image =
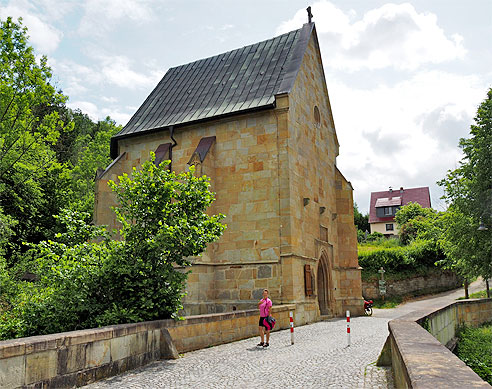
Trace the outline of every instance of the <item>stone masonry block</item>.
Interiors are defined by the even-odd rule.
[[[93,367],[102,365],[110,362],[110,340],[104,340],[102,341],[98,341],[87,344],[86,353],[86,367]]]
[[[269,265],[260,265],[258,268],[258,278],[270,278],[272,275],[272,267]]]
[[[135,334],[134,336],[130,337],[130,341],[129,346],[132,354],[142,354],[146,352],[147,348],[147,344],[149,339],[149,335],[148,331],[143,331]]]
[[[16,388],[21,387],[25,382],[25,358],[26,358],[23,354],[22,356],[18,356],[4,359],[0,359],[0,387],[5,389]]]
[[[57,350],[48,350],[42,352],[30,354],[26,356],[26,365],[25,363],[26,378],[25,383],[28,384],[34,383],[40,381],[49,379],[56,376],[57,372]]]
[[[260,254],[262,260],[274,260],[278,259],[278,256],[274,248],[268,248],[270,249],[262,250]]]
[[[129,340],[130,336],[122,336],[111,339],[110,344],[111,348],[110,353],[111,351],[111,360],[114,362],[126,358],[130,356]]]
[[[57,372],[58,375],[62,375],[84,369],[85,367],[86,347],[83,343],[78,345],[75,345],[66,347],[62,347],[58,349]]]

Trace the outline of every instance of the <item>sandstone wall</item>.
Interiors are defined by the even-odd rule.
[[[339,283],[339,293],[337,297],[337,309],[338,315],[343,314],[346,310],[350,310],[353,315],[358,315],[363,313],[362,287],[361,278],[361,269],[358,263],[357,244],[357,237],[356,228],[354,224],[353,203],[353,189],[351,185],[340,172],[337,168],[336,170],[335,181],[337,200],[337,217],[336,215],[339,250],[339,266],[335,269],[338,275]]]
[[[316,303],[318,291],[311,297],[304,297],[303,265],[308,264],[314,267],[313,274],[318,277],[319,259],[323,253],[327,256],[331,274],[331,283],[327,292],[331,298],[330,307],[331,315],[342,315],[347,308],[355,314],[360,314],[362,310],[360,271],[358,267],[356,233],[353,219],[352,198],[352,187],[338,171],[336,167],[336,160],[339,150],[321,59],[317,46],[316,36],[312,34],[302,64],[293,88],[288,97],[289,113],[289,136],[288,145],[290,205],[290,235],[282,234],[288,244],[283,247],[282,256],[292,255],[292,271],[294,275],[291,288],[286,294],[287,298],[291,296],[298,302]],[[283,269],[287,266],[283,262]]]
[[[201,138],[215,136],[216,140],[211,151],[196,170],[210,176],[216,200],[210,212],[225,214],[228,227],[219,241],[209,246],[203,256],[195,259],[187,285],[187,295],[184,302],[187,314],[201,314],[255,307],[263,289],[268,288],[274,304],[298,303],[298,316],[305,322],[313,321],[319,316],[316,293],[306,298],[304,280],[304,264],[310,264],[316,277],[318,260],[323,252],[328,256],[332,282],[329,293],[332,298],[332,314],[342,314],[345,306],[363,305],[356,283],[361,281],[355,273],[339,276],[350,267],[356,267],[352,253],[356,248],[353,231],[353,216],[351,208],[352,189],[345,179],[336,179],[335,160],[339,150],[317,42],[314,34],[310,41],[293,89],[289,94],[276,96],[276,108],[179,128],[174,133],[177,144],[172,150],[172,169],[178,172],[186,170]],[[114,217],[109,207],[115,203],[107,186],[107,180],[141,165],[160,144],[173,143],[168,130],[142,136],[122,139],[118,143],[121,157],[97,182],[96,222],[115,226]],[[340,277],[345,277],[342,287]],[[343,263],[338,262],[341,254]]]
[[[177,144],[172,151],[172,169],[178,172],[187,170],[189,161],[202,137],[216,136],[216,142],[197,171],[211,177],[212,189],[216,194],[216,200],[210,212],[225,214],[228,227],[219,241],[210,245],[202,256],[195,259],[187,286],[187,296],[184,303],[188,314],[214,313],[235,307],[248,308],[255,307],[263,289],[269,288],[272,300],[281,304],[281,289],[279,264],[280,254],[279,207],[287,202],[282,198],[288,196],[288,192],[281,194],[279,190],[277,147],[277,114],[271,110],[209,122],[205,124],[185,127],[176,130],[174,134]],[[96,205],[97,223],[115,225],[114,216],[109,206],[115,204],[114,197],[107,186],[107,179],[115,179],[123,172],[130,172],[133,167],[138,168],[160,144],[172,143],[169,132],[163,131],[155,134],[120,140],[119,149],[123,156],[98,182],[98,200]]]

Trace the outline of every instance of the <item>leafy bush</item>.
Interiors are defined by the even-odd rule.
[[[428,240],[437,238],[436,234],[439,234],[439,214],[434,210],[430,208],[424,208],[419,203],[410,202],[399,209],[395,216],[395,220],[399,227],[399,237],[403,244],[408,244],[412,241],[419,238]]]
[[[376,232],[369,234],[359,229],[358,231],[357,229],[357,238],[359,243],[374,242],[382,243],[386,239],[382,233]]]
[[[490,324],[477,328],[464,327],[458,334],[459,339],[456,351],[457,356],[471,368],[484,380],[491,384],[492,384],[492,324]]]
[[[373,232],[367,236],[366,241],[370,242],[372,241],[376,241],[382,239],[384,239],[384,235],[381,233],[377,232]]]
[[[442,253],[432,241],[414,241],[411,245],[405,246],[399,246],[386,248],[382,247],[375,248],[371,250],[363,250],[359,251],[359,263],[361,267],[368,271],[376,272],[382,267],[389,272],[395,272],[416,270],[421,268],[434,267],[434,263],[438,260],[442,258]],[[398,243],[390,243],[395,245]]]
[[[36,258],[35,271],[39,279],[32,283],[14,281],[7,271],[1,272],[0,306],[4,305],[6,309],[0,311],[0,339],[37,335],[108,325],[168,318],[175,316],[180,307],[187,273],[184,269],[190,265],[190,257],[197,256],[205,249],[207,244],[218,239],[226,227],[220,223],[222,215],[209,216],[205,212],[214,199],[206,177],[195,177],[193,169],[186,173],[178,174],[168,171],[166,165],[154,166],[153,159],[144,163],[140,171],[134,170],[132,178],[126,175],[119,177],[120,183],[111,185],[119,198],[120,207],[115,210],[122,227],[118,233],[123,240],[111,240],[104,228],[86,224],[87,214],[64,210],[59,217],[60,222],[66,225],[66,232],[57,234],[55,240],[32,245]]]

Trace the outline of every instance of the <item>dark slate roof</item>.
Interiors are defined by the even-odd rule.
[[[114,158],[117,151],[116,143],[118,139],[158,130],[173,126],[178,126],[258,109],[273,107],[276,94],[290,92],[301,64],[314,24],[309,22],[300,29],[248,46],[170,69],[123,129],[112,138],[111,153]]]
[[[378,217],[376,214],[376,203],[378,199],[393,199],[400,198],[399,202],[403,206],[411,202],[419,203],[423,208],[431,208],[431,203],[429,187],[419,187],[417,188],[410,188],[406,189],[400,188],[400,190],[373,192],[371,194],[369,217],[369,223],[385,222],[394,220],[394,216],[384,217]]]

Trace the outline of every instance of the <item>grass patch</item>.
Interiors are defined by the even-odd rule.
[[[470,299],[477,298],[487,298],[486,290],[482,290],[471,294],[469,296]],[[464,300],[465,298],[464,296],[457,299],[458,300]]]
[[[455,353],[458,357],[477,373],[481,378],[491,384],[492,384],[492,323],[488,323],[478,328],[465,327],[459,331],[458,335],[459,339]]]
[[[399,240],[400,239],[388,239],[384,238],[373,242],[359,243],[358,244],[358,252],[359,254],[369,252],[380,250],[383,250],[389,248],[400,247],[402,246]]]
[[[382,299],[377,299],[373,300],[373,307],[379,309],[389,309],[397,307],[397,306],[403,302],[403,298],[399,297],[388,297],[390,298],[385,298],[384,302]]]

